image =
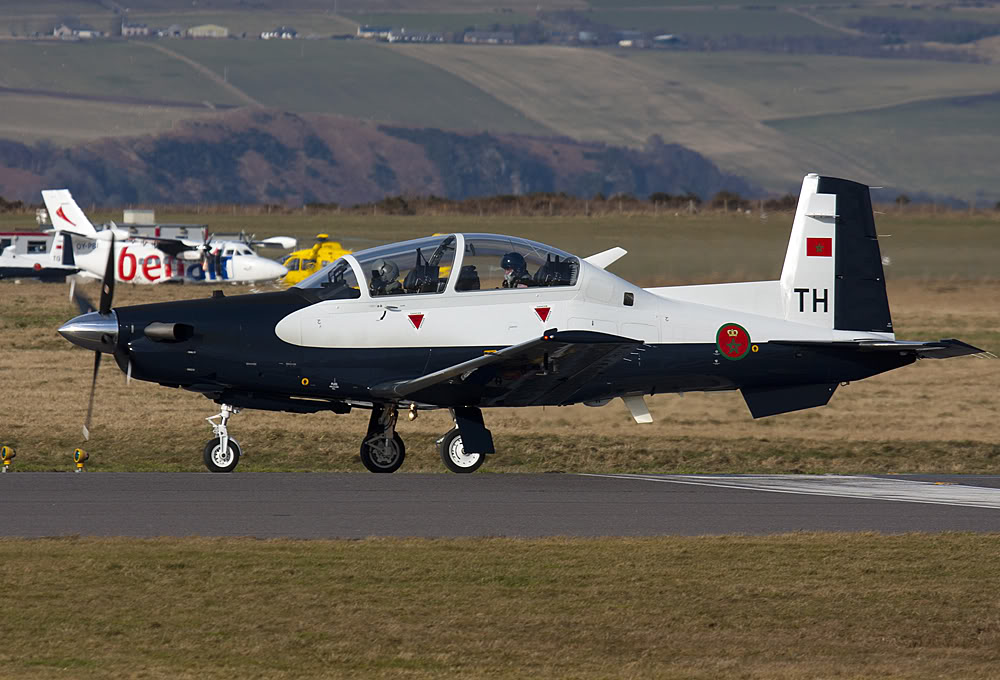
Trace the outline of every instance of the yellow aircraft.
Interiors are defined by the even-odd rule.
[[[317,243],[310,248],[295,251],[288,255],[282,263],[289,271],[281,280],[285,285],[294,285],[333,262],[345,254],[353,252],[343,247],[339,242],[329,240],[329,234],[322,233],[317,235]]]

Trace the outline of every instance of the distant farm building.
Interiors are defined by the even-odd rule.
[[[58,38],[70,39],[71,38],[88,39],[92,38],[103,37],[104,33],[95,29],[87,24],[67,23],[61,23],[53,31],[53,35]]]
[[[378,26],[360,25],[357,30],[357,37],[365,39],[386,40],[393,29],[391,27],[383,26]]]
[[[180,38],[185,35],[185,29],[181,26],[177,24],[174,24],[165,29],[158,31],[158,36],[163,37]]]
[[[433,32],[420,32],[408,31],[404,28],[390,31],[387,37],[388,42],[392,43],[397,42],[428,43],[441,43],[445,42],[443,33]]]
[[[150,34],[150,29],[146,24],[136,23],[127,23],[123,21],[121,28],[123,37],[148,37]]]
[[[228,28],[222,26],[210,24],[206,24],[190,28],[186,31],[188,36],[194,38],[226,38],[230,35]]]
[[[265,40],[274,39],[295,39],[299,33],[294,28],[283,26],[267,31],[265,31],[260,34],[260,38]]]
[[[514,44],[515,40],[514,33],[509,31],[472,31],[464,34],[464,42],[470,44]]]

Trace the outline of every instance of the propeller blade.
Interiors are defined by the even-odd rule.
[[[95,352],[95,357],[89,401],[87,415],[83,427],[83,433],[85,441],[89,441],[90,433],[89,427],[91,422],[96,390],[96,383],[101,360],[101,352]]]
[[[102,291],[100,301],[99,314],[106,315],[111,311],[115,284],[115,243],[114,234],[112,233],[110,241],[109,253],[105,272],[102,284]]]
[[[90,299],[81,292],[74,292],[73,300],[77,306],[81,314],[85,314],[98,310],[93,304]]]

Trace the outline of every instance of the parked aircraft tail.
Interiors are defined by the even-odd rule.
[[[91,238],[97,238],[97,231],[89,220],[74,200],[69,190],[65,189],[45,190],[41,192],[51,221],[55,229]]]
[[[652,293],[674,299],[780,318],[825,329],[893,333],[882,264],[868,187],[852,181],[810,174],[804,178],[780,279],[772,281],[649,288]]]

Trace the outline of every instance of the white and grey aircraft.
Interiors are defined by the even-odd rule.
[[[273,260],[257,255],[249,244],[237,241],[210,241],[206,243],[195,240],[137,236],[113,225],[110,229],[98,231],[79,207],[67,189],[41,191],[48,213],[55,229],[72,235],[75,265],[92,277],[101,279],[105,273],[105,265],[114,234],[114,272],[116,281],[139,284],[155,284],[167,282],[204,283],[252,283],[276,280],[287,273],[287,268]],[[267,241],[286,247],[295,247],[294,238],[276,237]]]

